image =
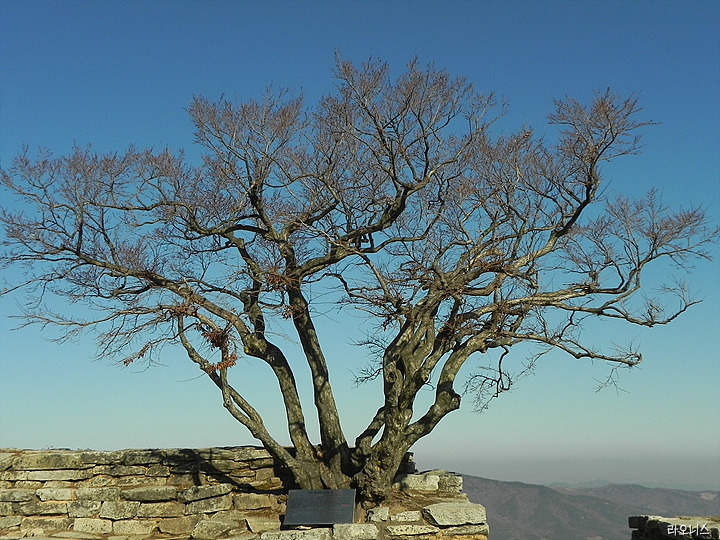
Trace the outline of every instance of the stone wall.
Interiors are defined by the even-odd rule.
[[[632,532],[632,540],[643,540],[692,539],[715,540],[720,539],[720,516],[706,517],[678,517],[670,518],[658,516],[630,516],[629,521],[629,527],[636,530]]]
[[[264,449],[255,447],[143,450],[128,450],[108,452],[59,450],[33,451],[8,449],[0,451],[0,539],[42,536],[61,538],[166,539],[193,538],[199,540],[230,538],[237,540],[401,540],[445,537],[449,540],[487,540],[488,530],[484,507],[469,502],[461,492],[463,478],[443,471],[431,471],[415,475],[413,462],[407,463],[405,473],[398,477],[392,495],[384,506],[365,512],[358,507],[355,524],[338,524],[331,528],[315,528],[300,530],[283,530],[281,523],[285,512],[289,482],[283,478],[270,455]]]

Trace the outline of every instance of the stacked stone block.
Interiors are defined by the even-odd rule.
[[[462,477],[443,471],[428,471],[417,475],[411,459],[403,465],[403,473],[396,478],[394,495],[384,506],[356,513],[357,523],[297,530],[281,530],[281,519],[286,510],[288,483],[280,476],[272,458],[264,449],[252,447],[202,449],[130,450],[110,452],[56,450],[41,451],[0,450],[0,540],[30,536],[51,536],[57,538],[140,540],[147,538],[212,540],[219,539],[248,540],[422,540],[438,538],[449,540],[487,540],[488,532],[484,507],[470,503],[462,493]]]
[[[279,528],[279,515],[283,512],[286,499],[284,481],[275,474],[274,461],[265,450],[252,447],[188,450],[131,450],[111,452],[71,451],[31,451],[9,450],[0,451],[0,537],[15,537],[53,534],[65,531],[91,536],[159,537],[182,536],[208,540],[230,533],[252,535],[271,528]]]
[[[378,533],[373,536],[365,536],[362,540],[384,539],[389,540],[422,540],[427,539],[466,540],[487,540],[489,532],[485,508],[479,504],[470,503],[462,492],[462,476],[442,470],[433,470],[422,473],[401,474],[396,477],[394,488],[405,496],[389,499],[389,505],[375,508],[368,512],[366,520],[378,526]],[[339,524],[333,528],[333,540],[354,540],[353,536],[345,536],[342,531],[338,531]]]

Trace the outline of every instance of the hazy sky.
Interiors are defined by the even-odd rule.
[[[720,221],[720,2],[506,2],[271,2],[131,2],[45,2],[1,0],[0,5],[0,166],[7,167],[24,144],[64,153],[75,143],[93,143],[99,150],[124,149],[129,145],[191,148],[193,130],[185,110],[193,95],[241,100],[257,96],[270,84],[301,89],[310,103],[334,88],[331,71],[335,50],[357,62],[376,56],[388,61],[396,73],[414,56],[470,78],[484,91],[494,91],[510,104],[506,126],[530,125],[541,135],[554,99],[568,95],[587,102],[595,91],[610,87],[622,95],[638,92],[645,117],[661,123],[646,130],[643,154],[619,160],[608,169],[610,189],[637,195],[658,186],[667,202],[679,205],[703,203],[716,224]],[[689,279],[696,294],[706,300],[669,326],[645,331],[608,326],[588,330],[589,338],[600,342],[629,339],[641,346],[646,361],[621,377],[622,392],[594,390],[609,368],[572,360],[558,353],[544,357],[535,374],[496,400],[488,412],[477,416],[469,405],[445,419],[436,431],[414,447],[419,468],[440,467],[497,479],[533,482],[579,482],[600,478],[619,482],[720,487],[720,263],[699,262]],[[92,335],[77,343],[58,345],[48,340],[55,334],[34,328],[12,331],[21,296],[0,298],[0,447],[101,449],[256,444],[224,410],[216,390],[179,352],[166,354],[165,366],[144,371],[95,362]],[[380,403],[378,387],[353,388],[352,369],[363,362],[363,352],[347,344],[359,321],[335,318],[322,321],[321,335],[327,342],[345,429],[351,441]],[[268,398],[275,386],[255,367],[253,379],[244,384],[273,419],[283,415]]]

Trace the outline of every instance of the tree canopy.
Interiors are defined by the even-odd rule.
[[[635,97],[621,98],[609,90],[597,93],[588,105],[571,98],[556,101],[549,119],[557,135],[549,141],[524,126],[515,133],[496,134],[492,128],[503,112],[492,95],[479,94],[468,80],[414,61],[396,78],[382,61],[357,65],[338,58],[335,90],[310,108],[288,91],[270,91],[259,99],[236,102],[195,97],[189,108],[203,160],[193,164],[179,151],[130,148],[118,153],[97,153],[90,147],[76,147],[67,157],[24,150],[2,174],[2,184],[24,202],[18,211],[7,204],[0,219],[5,229],[1,265],[22,267],[24,279],[2,293],[23,289],[34,302],[27,322],[59,325],[68,337],[87,328],[98,329],[100,353],[128,364],[150,359],[165,344],[177,345],[219,389],[224,407],[286,467],[300,488],[355,487],[369,504],[385,497],[406,451],[460,405],[463,390],[472,390],[480,408],[512,384],[502,362],[516,344],[538,343],[540,353],[557,348],[579,359],[602,360],[615,367],[637,365],[642,355],[632,347],[599,349],[582,341],[583,320],[600,317],[648,327],[668,323],[694,303],[677,280],[652,295],[642,286],[647,267],[682,267],[707,254],[704,248],[718,237],[701,208],[670,209],[654,191],[639,199],[605,193],[602,163],[640,150],[640,108]],[[328,353],[319,339],[311,290],[333,291],[343,307],[377,322],[365,344],[378,361],[364,368],[359,379],[382,379],[383,403],[350,445],[342,428],[329,375]],[[281,390],[292,448],[282,446],[256,409],[231,383],[229,373],[243,369],[237,360],[244,356],[263,360]],[[282,345],[267,328],[274,319],[286,321],[301,347],[311,379],[320,440],[309,432],[295,374]],[[83,319],[75,309],[56,314],[43,306],[45,294],[92,308]],[[435,398],[426,410],[415,410],[419,390],[432,387]],[[473,357],[479,366],[468,381],[455,381],[460,370]]]

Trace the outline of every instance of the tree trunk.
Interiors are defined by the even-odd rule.
[[[374,447],[372,452],[366,459],[359,473],[354,476],[353,483],[359,492],[359,499],[363,502],[372,505],[379,503],[388,498],[394,479],[407,452],[408,447],[400,433],[394,436],[385,437]]]

